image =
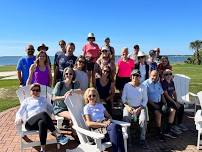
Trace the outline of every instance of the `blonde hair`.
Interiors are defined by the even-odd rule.
[[[88,104],[89,103],[88,98],[90,90],[91,91],[95,93],[96,95],[96,102],[100,102],[100,99],[98,91],[93,87],[89,88],[85,91],[83,98],[84,96],[84,100],[85,104]]]
[[[42,54],[44,54],[46,59],[45,58],[44,64],[47,65],[48,65],[48,57],[46,53],[47,52],[41,51],[37,54],[37,56],[35,62],[36,65],[39,66],[39,56]]]

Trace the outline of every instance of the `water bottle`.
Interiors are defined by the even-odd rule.
[[[132,119],[131,117],[132,122],[137,122],[137,116],[134,114],[132,114]]]

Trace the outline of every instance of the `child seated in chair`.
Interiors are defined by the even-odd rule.
[[[52,106],[46,99],[45,97],[40,97],[41,88],[40,85],[41,84],[35,83],[31,85],[30,90],[30,94],[31,96],[25,99],[21,105],[20,108],[16,114],[15,124],[18,125],[22,124],[23,123],[25,124],[25,128],[30,131],[33,130],[37,130],[39,131],[39,135],[41,146],[41,152],[45,152],[45,148],[47,136],[47,130],[49,130],[53,133],[51,134],[56,137],[58,142],[59,143],[63,145],[67,143],[68,142],[68,138],[60,134],[56,129],[54,125],[50,116],[50,115],[52,112],[53,111]]]
[[[102,103],[100,103],[100,100],[98,92],[95,88],[89,88],[85,91],[84,95],[84,99],[86,104],[84,108],[84,118],[86,125],[96,131],[105,133],[105,138],[101,141],[104,142],[110,141],[112,144],[112,152],[125,152],[124,145],[123,137],[122,132],[121,126],[111,122],[111,118],[112,119],[110,115],[106,110]]]

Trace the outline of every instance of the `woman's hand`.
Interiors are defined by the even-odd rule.
[[[73,91],[72,89],[68,91],[64,94],[65,99],[66,97],[67,99],[67,97],[72,95]]]
[[[23,120],[21,119],[16,119],[15,121],[15,125],[19,125],[23,123]]]
[[[110,125],[111,123],[111,119],[109,119],[103,122],[104,123],[104,127],[106,127]]]

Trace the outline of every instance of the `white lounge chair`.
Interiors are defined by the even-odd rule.
[[[22,152],[24,148],[36,146],[40,146],[40,142],[38,141],[27,142],[23,140],[23,138],[25,135],[29,135],[38,134],[38,131],[28,131],[25,129],[25,125],[24,123],[21,125],[16,126],[17,131],[20,136],[20,151]],[[21,104],[25,98],[30,97],[30,86],[25,86],[20,88],[16,91],[18,97]],[[51,102],[51,98],[52,90],[51,88],[43,85],[41,85],[41,91],[40,95],[47,98],[48,102]],[[60,128],[62,124],[64,118],[60,117],[58,117],[56,118],[57,122],[57,128]],[[57,143],[57,140],[55,139],[51,140],[49,140],[48,139],[47,144],[49,144]],[[58,147],[59,149],[59,145],[58,143]]]
[[[200,137],[202,133],[202,110],[197,110],[196,114],[195,115],[195,120],[196,130],[198,130],[197,146],[198,151],[200,149],[200,145],[202,145],[202,141]],[[202,91],[198,92],[197,95],[202,109]]]
[[[98,152],[103,151],[107,148],[111,147],[111,142],[101,143],[101,139],[105,138],[104,137],[104,135],[99,133],[97,133],[90,131],[88,127],[86,125],[83,118],[83,106],[84,108],[83,101],[83,97],[80,95],[73,93],[73,95],[66,98],[65,102],[67,106],[71,116],[73,123],[73,127],[76,131],[79,139],[80,141],[80,145],[76,148],[72,150],[66,150],[66,152]],[[128,139],[127,129],[130,125],[130,123],[123,122],[121,121],[113,120],[113,122],[118,124],[122,126],[122,129],[124,140],[125,151],[127,152],[127,137]],[[95,145],[91,145],[88,137],[93,138],[96,144]]]
[[[181,74],[175,74],[174,77],[174,82],[177,95],[177,99],[180,103],[184,104],[185,110],[187,112],[194,112],[195,115],[196,111],[196,105],[198,105],[198,103],[197,99],[198,99],[197,95],[191,92],[189,92],[189,86],[191,78],[185,75]],[[190,108],[190,106],[191,104],[193,108]],[[192,96],[192,98],[189,97]],[[191,99],[193,100],[190,100]]]

